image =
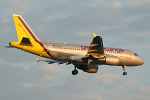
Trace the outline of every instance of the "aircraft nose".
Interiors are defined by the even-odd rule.
[[[139,65],[145,64],[144,63],[144,61],[141,57],[139,60]]]

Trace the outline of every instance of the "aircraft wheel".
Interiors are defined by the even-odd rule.
[[[127,72],[123,72],[123,75],[127,75]]]
[[[72,75],[77,75],[78,74],[78,70],[73,70],[72,73]]]

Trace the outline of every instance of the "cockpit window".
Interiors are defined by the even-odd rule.
[[[135,56],[137,56],[139,55],[135,53]]]

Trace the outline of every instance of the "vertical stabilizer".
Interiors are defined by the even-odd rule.
[[[27,38],[32,42],[40,42],[40,39],[36,36],[32,30],[22,17],[21,15],[13,14],[15,24],[18,37],[19,42],[21,43],[21,42],[23,38]]]

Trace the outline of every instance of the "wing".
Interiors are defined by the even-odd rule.
[[[103,42],[101,37],[96,35],[96,34],[93,33],[94,35],[93,41],[90,43],[89,49],[87,53],[83,58],[83,59],[86,58],[100,58],[101,55],[102,57],[104,53]]]
[[[103,42],[101,37],[96,35],[96,34],[93,33],[94,35],[93,41],[91,43],[89,47],[88,53],[94,53],[103,54],[104,52],[103,46]]]
[[[50,60],[40,60],[36,58],[37,62],[42,61],[48,62],[48,64],[58,63],[59,64],[65,64],[63,63],[70,64],[68,62],[62,61]]]
[[[67,59],[67,61],[63,61],[51,60],[40,60],[36,58],[37,62],[42,61],[48,62],[48,64],[59,63],[57,64],[62,64],[66,63],[67,65],[70,64],[74,64],[80,62],[80,60],[84,57],[79,55],[78,55],[76,56],[72,56]]]

